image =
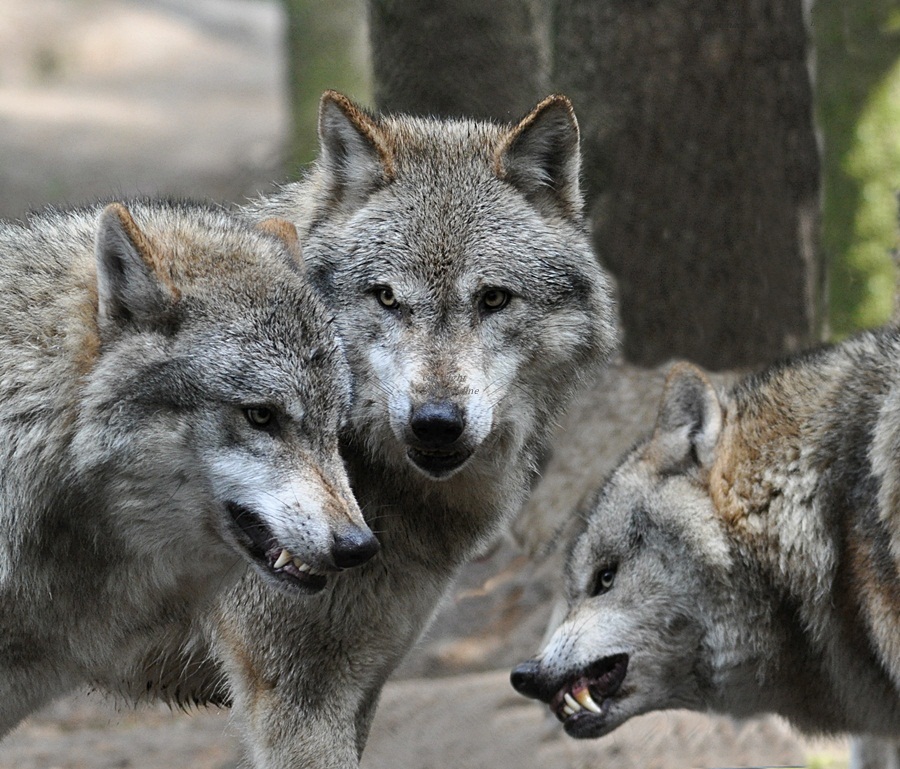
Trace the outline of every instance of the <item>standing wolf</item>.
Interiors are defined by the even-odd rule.
[[[858,732],[895,736],[900,732],[900,346],[900,330],[888,329],[861,335],[841,345],[808,353],[746,380],[721,399],[701,371],[682,363],[670,373],[653,435],[627,455],[591,504],[584,532],[576,540],[567,566],[568,615],[537,658],[514,669],[511,682],[520,693],[547,701],[572,737],[601,737],[636,714],[667,708],[708,709],[741,717],[771,710],[809,732]]]
[[[354,492],[382,546],[379,557],[335,580],[328,590],[300,602],[264,589],[256,579],[247,579],[220,612],[218,633],[238,709],[242,712],[256,767],[356,767],[383,683],[425,627],[460,566],[490,542],[519,509],[535,476],[555,419],[580,380],[606,360],[615,339],[609,286],[592,252],[582,218],[577,125],[568,100],[551,96],[516,125],[371,116],[337,93],[324,95],[320,113],[321,154],[309,177],[254,207],[252,216],[283,216],[298,225],[309,276],[335,314],[353,374],[354,396],[342,445]]]
[[[349,394],[349,371],[328,325],[329,316],[300,276],[290,253],[292,226],[272,220],[256,230],[216,209],[186,204],[137,203],[43,215],[25,225],[0,223],[0,404],[0,735],[47,700],[88,681],[126,697],[157,696],[183,704],[218,684],[186,663],[201,610],[250,563],[268,591],[274,585],[293,593],[311,593],[323,587],[332,571],[364,561],[378,547],[352,497],[338,452],[337,432]]]

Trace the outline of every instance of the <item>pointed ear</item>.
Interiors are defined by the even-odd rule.
[[[331,195],[335,202],[351,208],[360,204],[373,192],[393,178],[393,168],[392,155],[382,129],[374,119],[345,96],[334,91],[326,91],[321,98],[319,114],[320,165],[328,175]]]
[[[698,465],[703,468],[709,468],[715,457],[715,450],[723,425],[722,408],[715,389],[706,375],[699,368],[687,363],[679,363],[672,368],[667,378],[654,432],[649,447],[654,460],[661,469],[675,469],[690,464]]]
[[[580,214],[583,206],[579,183],[580,164],[579,131],[572,104],[566,96],[552,95],[542,101],[512,129],[497,152],[494,164],[497,175],[513,184],[537,207],[549,213],[560,213],[570,217]]]
[[[292,223],[285,219],[278,217],[270,217],[258,223],[257,227],[264,232],[277,238],[283,242],[297,267],[302,269],[304,265],[299,238],[296,228]]]
[[[177,296],[175,289],[157,274],[158,262],[152,245],[138,226],[125,206],[115,203],[106,207],[100,215],[95,241],[95,256],[97,271],[98,315],[101,327],[132,325],[140,327],[154,327],[162,323]]]

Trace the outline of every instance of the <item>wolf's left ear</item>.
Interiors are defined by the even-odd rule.
[[[101,328],[131,325],[144,328],[155,327],[163,321],[175,298],[173,291],[158,272],[161,266],[153,246],[135,222],[128,209],[123,205],[115,203],[107,206],[100,215],[95,241],[95,256],[97,273],[98,312]]]
[[[296,266],[302,269],[304,265],[299,238],[296,227],[292,223],[285,219],[278,217],[271,217],[259,222],[256,226],[262,231],[279,239],[286,247]]]
[[[648,449],[660,469],[675,469],[692,464],[709,469],[715,457],[715,450],[723,425],[722,407],[714,387],[706,375],[699,368],[687,363],[679,363],[672,368],[667,378],[653,435]]]
[[[497,175],[513,184],[535,205],[549,213],[560,213],[570,217],[580,213],[582,208],[582,199],[579,183],[580,164],[579,131],[571,101],[563,95],[552,95],[542,101],[511,130],[498,150],[494,162]]]
[[[332,199],[351,208],[362,203],[370,194],[393,178],[392,156],[382,130],[374,119],[345,96],[335,91],[326,91],[320,101],[318,130],[320,143],[319,165],[327,172],[330,189],[328,191]]]

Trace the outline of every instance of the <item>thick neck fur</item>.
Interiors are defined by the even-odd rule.
[[[743,594],[735,601],[723,595],[723,606],[712,610],[723,618],[710,633],[720,663],[712,678],[724,710],[733,713],[776,710],[810,731],[871,731],[895,734],[900,722],[898,677],[885,672],[898,667],[880,637],[893,638],[900,629],[900,605],[872,604],[900,587],[895,564],[874,574],[878,554],[888,552],[890,538],[877,507],[879,481],[872,467],[870,449],[878,426],[883,396],[890,384],[884,340],[869,334],[851,344],[815,353],[739,385],[727,401],[725,425],[709,480],[711,496],[731,540],[736,557],[735,585]],[[753,607],[738,631],[728,605]]]

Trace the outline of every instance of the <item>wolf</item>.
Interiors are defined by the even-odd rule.
[[[354,494],[382,546],[378,557],[340,576],[322,593],[299,600],[266,589],[252,576],[224,598],[215,614],[216,642],[254,767],[357,767],[383,683],[423,631],[461,566],[493,541],[517,512],[536,477],[554,422],[576,388],[608,359],[616,338],[611,288],[585,233],[579,182],[579,137],[572,106],[564,96],[550,96],[514,125],[370,114],[339,93],[325,92],[319,109],[320,155],[306,178],[246,207],[245,214],[255,220],[280,217],[297,225],[309,278],[335,316],[335,327],[344,344],[353,380],[353,396],[341,446]]]
[[[0,223],[0,404],[0,735],[50,699],[86,683],[132,699],[155,696],[180,704],[190,703],[192,689],[219,686],[188,665],[192,636],[202,649],[200,618],[215,596],[250,568],[268,589],[304,596],[322,589],[339,571],[372,557],[378,545],[353,498],[338,449],[338,431],[349,401],[350,377],[342,347],[330,328],[330,315],[301,276],[294,228],[274,219],[255,228],[218,208],[190,203],[137,201],[41,214],[26,223]]]
[[[653,433],[628,453],[587,505],[583,530],[575,539],[566,566],[567,615],[538,655],[514,668],[510,681],[520,693],[546,702],[573,738],[601,737],[637,714],[668,708],[710,710],[739,717],[773,711],[809,733],[863,733],[894,737],[900,729],[900,329],[884,328],[783,361],[720,394],[701,370],[682,362],[669,374]]]

